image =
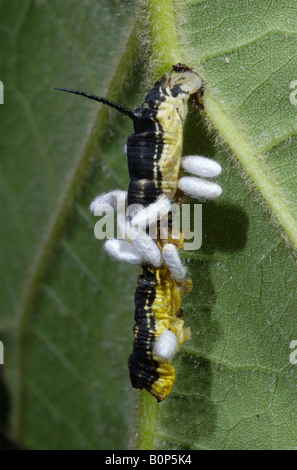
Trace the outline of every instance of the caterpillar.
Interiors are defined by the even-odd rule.
[[[168,236],[164,240],[160,231],[160,222],[173,211],[174,203],[180,204],[189,197],[213,200],[223,192],[218,184],[208,179],[219,175],[222,169],[218,163],[208,158],[197,156],[182,157],[183,135],[183,125],[186,118],[188,101],[197,107],[202,107],[204,86],[201,79],[195,70],[183,64],[177,64],[172,67],[172,72],[163,74],[147,94],[141,106],[133,111],[106,99],[81,91],[71,89],[57,88],[59,90],[74,93],[105,104],[128,116],[134,123],[134,133],[128,137],[126,150],[130,180],[128,191],[115,190],[96,197],[90,205],[90,209],[96,216],[118,208],[118,221],[121,237],[107,240],[103,247],[116,260],[142,266],[142,273],[138,278],[135,296],[134,336],[133,351],[128,361],[131,383],[134,388],[144,388],[161,402],[171,393],[175,380],[175,370],[171,362],[172,355],[191,337],[190,328],[185,328],[180,307],[183,295],[192,290],[192,281],[186,277],[186,270],[179,256],[179,252],[183,247],[183,234],[174,232],[171,215],[168,221]],[[128,204],[128,209],[136,205],[138,210],[123,214],[123,204],[119,210],[119,200]],[[181,167],[189,173],[195,176],[181,176]],[[154,241],[151,235],[151,228],[155,229],[156,236]]]

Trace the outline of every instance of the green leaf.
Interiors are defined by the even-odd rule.
[[[21,445],[31,448],[92,449],[148,448],[237,449],[297,449],[296,403],[297,365],[290,362],[291,342],[297,339],[296,264],[293,252],[297,245],[297,139],[296,106],[290,100],[291,82],[297,79],[296,2],[215,0],[176,2],[151,0],[148,5],[102,0],[41,1],[1,0],[1,79],[4,84],[4,104],[1,109],[2,265],[1,332],[5,355],[4,376],[11,399],[10,427]],[[52,89],[57,86],[80,89],[111,98],[133,108],[139,105],[145,92],[141,83],[145,75],[142,59],[146,43],[139,48],[138,36],[144,42],[151,36],[152,76],[157,77],[173,63],[181,62],[197,68],[206,84],[205,114],[190,111],[185,130],[184,154],[204,154],[221,162],[223,195],[217,202],[203,205],[203,243],[200,251],[183,253],[194,284],[194,291],[183,299],[186,326],[191,326],[192,338],[174,359],[178,375],[172,395],[159,405],[148,393],[131,390],[126,361],[132,346],[133,294],[139,270],[110,261],[93,235],[94,219],[87,209],[94,195],[117,188],[127,188],[128,179],[127,165],[123,150],[125,139],[132,131],[131,123],[102,106]],[[146,35],[144,30],[149,15],[151,21]]]
[[[129,385],[127,370],[127,359],[132,339],[132,326],[127,320],[131,315],[136,272],[124,266],[117,265],[107,258],[93,234],[95,222],[88,209],[90,202],[96,194],[118,187],[126,187],[128,180],[126,161],[123,151],[125,138],[132,130],[131,124],[122,119],[111,123],[108,108],[93,105],[80,98],[54,91],[54,86],[67,86],[90,91],[121,100],[119,94],[126,92],[123,85],[135,62],[136,47],[134,19],[129,6],[110,2],[80,2],[38,2],[8,1],[1,3],[2,33],[2,79],[5,91],[1,135],[2,157],[2,193],[4,202],[2,216],[2,239],[5,243],[2,262],[3,288],[1,318],[1,333],[5,351],[5,370],[13,405],[13,429],[22,444],[31,448],[109,448],[126,446],[126,429],[130,420],[130,408],[127,404]]]

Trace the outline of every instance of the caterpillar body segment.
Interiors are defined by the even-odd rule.
[[[180,73],[164,74],[156,83],[152,89],[147,95],[141,107],[134,110],[137,118],[134,122],[135,133],[128,137],[127,146],[128,163],[130,178],[130,183],[128,191],[128,205],[139,204],[146,206],[156,201],[160,195],[165,194],[169,199],[173,199],[176,191],[181,162],[183,138],[183,126],[187,112],[187,104],[191,94],[197,93],[202,84],[201,80],[197,74],[190,71]]]

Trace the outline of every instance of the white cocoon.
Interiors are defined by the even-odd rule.
[[[156,221],[161,219],[169,212],[170,208],[172,202],[163,194],[156,202],[151,204],[139,212],[138,211],[137,215],[130,221],[131,227],[137,227],[135,226],[146,228],[144,227],[150,226],[156,223]]]
[[[96,215],[102,215],[102,211],[110,211],[113,209],[117,209],[118,204],[124,205],[127,198],[127,192],[120,190],[115,190],[108,193],[104,193],[98,196],[91,202],[90,207],[90,211]]]
[[[220,165],[216,161],[200,156],[187,156],[182,159],[182,165],[185,170],[192,174],[204,177],[216,177],[221,173],[222,169]]]
[[[199,197],[207,199],[214,199],[220,196],[222,192],[221,187],[216,183],[199,178],[193,177],[183,177],[179,180],[178,185],[179,189],[180,189],[187,194],[193,197]]]
[[[110,239],[105,242],[104,247],[108,254],[113,258],[118,261],[126,262],[126,263],[134,265],[140,265],[144,262],[141,256],[130,243],[124,240]]]
[[[178,344],[177,339],[175,335],[171,330],[165,329],[161,334],[155,344],[154,349],[155,354],[159,356],[162,359],[166,360],[170,360],[173,355],[178,348]]]
[[[186,274],[186,269],[181,260],[177,249],[175,245],[171,244],[166,244],[163,248],[163,257],[166,264],[172,275],[175,279],[180,280],[184,279]]]
[[[133,245],[138,253],[142,258],[146,262],[150,264],[155,267],[160,267],[162,264],[162,256],[160,251],[153,239],[147,236],[142,237],[133,239]]]

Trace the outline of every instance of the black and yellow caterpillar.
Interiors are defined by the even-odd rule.
[[[187,113],[187,104],[190,99],[195,105],[201,105],[203,90],[202,81],[195,71],[182,64],[173,65],[172,73],[165,73],[147,94],[142,105],[133,111],[103,98],[71,89],[59,89],[87,97],[111,106],[132,119],[134,123],[134,133],[127,138],[127,153],[130,181],[128,192],[128,205],[139,204],[146,207],[158,200],[161,195],[165,195],[173,202],[178,202],[181,194],[178,189],[183,141],[183,126]],[[133,351],[128,362],[132,386],[140,389],[144,388],[160,401],[164,400],[170,393],[175,381],[175,370],[170,361],[171,357],[165,355],[161,356],[157,346],[162,333],[169,332],[175,336],[176,345],[174,352],[190,338],[190,328],[185,328],[180,307],[183,295],[191,290],[193,284],[189,279],[176,280],[165,264],[157,268],[151,265],[142,266],[143,272],[138,279],[135,295],[135,318]],[[183,246],[183,236],[173,239],[169,229],[169,238],[179,251]],[[161,250],[168,241],[161,240],[159,232],[156,241]]]
[[[145,99],[141,108],[135,109],[139,119],[134,123],[135,133],[128,138],[127,149],[129,171],[131,179],[128,192],[128,204],[138,203],[146,206],[154,202],[162,194],[173,200],[176,194],[180,168],[183,140],[183,126],[187,112],[187,103],[193,92],[197,95],[202,86],[200,78],[191,70],[178,65],[174,67],[174,74],[164,74],[156,83]],[[133,351],[128,362],[132,387],[140,389],[144,388],[161,402],[171,393],[175,380],[175,369],[172,365],[170,359],[158,356],[155,346],[161,334],[166,330],[171,331],[177,338],[177,350],[191,337],[190,328],[185,328],[180,307],[183,295],[192,290],[192,283],[189,279],[178,281],[174,279],[166,267],[158,268],[143,266],[143,274],[139,276],[135,296],[135,318]],[[182,249],[182,242],[177,248]]]

